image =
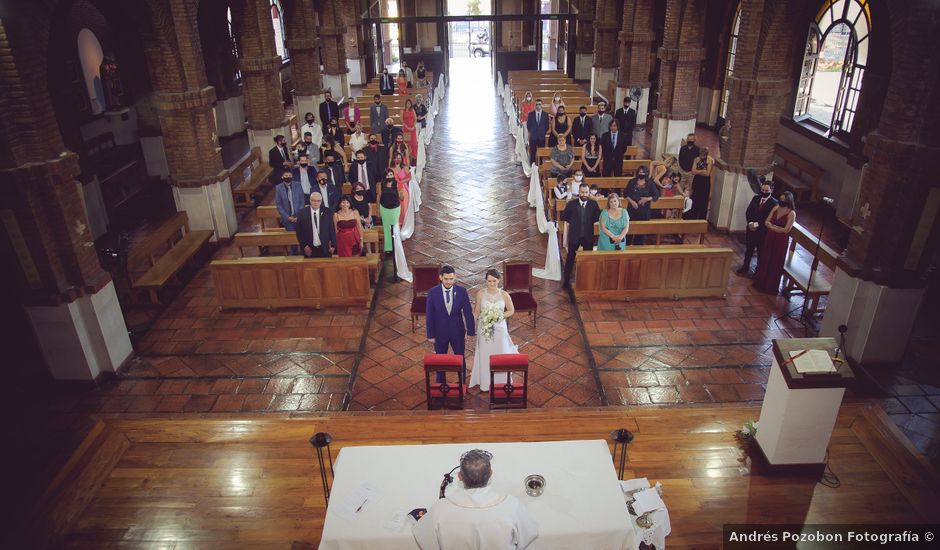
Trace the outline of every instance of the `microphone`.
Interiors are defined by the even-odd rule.
[[[439,497],[441,499],[445,498],[445,493],[447,486],[453,482],[453,472],[461,466],[458,465],[452,469],[449,473],[445,474],[444,475],[440,488]]]
[[[824,197],[826,196],[822,197],[822,201],[827,204],[831,205],[834,203],[834,199],[830,197]]]

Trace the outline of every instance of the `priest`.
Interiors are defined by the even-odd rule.
[[[422,550],[453,549],[478,549],[507,548],[520,550],[528,547],[538,537],[538,526],[523,504],[512,495],[501,495],[488,486],[492,476],[491,453],[480,450],[470,450],[461,457],[458,478],[463,484],[464,490],[453,490],[451,494],[435,503],[414,527],[413,531],[417,544]]]

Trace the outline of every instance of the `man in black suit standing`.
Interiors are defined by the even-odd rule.
[[[317,172],[315,185],[311,188],[311,198],[314,192],[319,194],[322,208],[332,211],[338,210],[340,200],[341,186],[343,184],[335,185],[330,181],[329,170],[324,168]]]
[[[626,96],[623,100],[623,107],[617,110],[615,114],[615,118],[621,131],[625,138],[626,146],[632,145],[634,130],[636,126],[636,120],[637,114],[635,109],[631,108],[631,100],[630,96]]]
[[[310,197],[309,206],[302,209],[299,214],[296,229],[297,240],[304,256],[310,258],[327,258],[331,257],[336,248],[336,234],[331,211],[323,207],[321,193],[314,191]]]
[[[389,164],[388,157],[388,149],[383,145],[378,142],[377,134],[374,132],[368,135],[369,139],[368,145],[364,149],[368,163],[376,173],[383,177]]]
[[[577,147],[584,146],[587,142],[590,135],[594,133],[593,131],[592,118],[587,116],[587,107],[582,105],[579,109],[579,116],[573,120],[572,132],[573,144]]]
[[[369,202],[374,202],[376,197],[375,193],[375,189],[378,184],[378,173],[368,161],[367,156],[364,150],[360,150],[355,153],[356,160],[350,164],[347,181],[354,185],[361,182],[365,188],[365,195]]]
[[[394,95],[395,84],[394,80],[388,72],[388,68],[384,68],[380,76],[379,86],[381,95]]]
[[[759,255],[767,230],[765,222],[771,211],[777,204],[777,200],[772,195],[773,183],[765,180],[761,184],[761,193],[753,197],[748,206],[746,212],[747,229],[746,234],[746,246],[743,265],[736,271],[740,275],[749,275],[751,262],[755,249]]]
[[[625,135],[619,131],[619,125],[616,119],[610,122],[609,132],[604,133],[601,139],[601,145],[604,162],[603,177],[620,177],[622,174],[622,168],[623,160],[627,145],[627,140]]]
[[[326,133],[330,120],[334,118],[338,120],[340,116],[340,111],[339,106],[336,102],[332,100],[332,96],[331,91],[326,91],[324,95],[325,99],[319,106],[319,111],[321,123],[323,125],[324,133]]]
[[[530,164],[535,162],[538,147],[545,147],[545,141],[549,126],[549,117],[542,109],[542,100],[537,98],[536,103],[535,110],[529,113],[526,123],[530,147]]]
[[[591,199],[588,184],[583,183],[579,185],[578,200],[569,200],[560,218],[568,224],[567,252],[562,283],[562,288],[570,288],[570,280],[577,250],[580,246],[585,250],[593,250],[594,244],[594,223],[598,221],[600,214],[600,210],[596,201]]]
[[[346,175],[342,160],[338,159],[336,153],[328,150],[324,155],[324,161],[322,170],[327,174],[329,184],[336,187],[337,189],[341,189],[346,180]],[[332,208],[335,206],[334,202],[324,197],[327,207]]]
[[[286,138],[282,135],[278,135],[274,137],[275,146],[269,152],[269,166],[273,169],[269,177],[270,182],[276,185],[281,179],[283,172],[288,171],[291,169],[290,154],[286,144]]]

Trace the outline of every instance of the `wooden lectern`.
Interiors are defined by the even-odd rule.
[[[825,350],[833,358],[838,346],[833,338],[773,339],[773,364],[769,377],[762,406],[755,440],[770,472],[800,472],[821,474],[825,466],[826,451],[847,384],[855,377],[847,363],[836,363],[832,373],[799,373],[792,358],[793,354],[805,350]]]

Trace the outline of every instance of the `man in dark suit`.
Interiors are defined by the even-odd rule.
[[[379,85],[380,91],[382,95],[394,95],[395,84],[394,80],[388,72],[388,68],[383,68],[382,74],[380,76]]]
[[[475,336],[475,325],[471,302],[467,290],[456,284],[456,275],[453,267],[445,265],[440,268],[439,275],[441,284],[432,288],[428,291],[426,302],[426,336],[433,343],[436,354],[446,354],[449,347],[455,355],[464,356],[465,346],[465,336]],[[466,364],[465,359],[460,376],[461,383],[466,383]],[[443,375],[438,374],[437,382],[443,382]]]
[[[753,197],[748,206],[746,212],[747,229],[746,234],[746,247],[743,264],[736,272],[741,275],[749,275],[751,262],[755,249],[759,255],[767,230],[764,224],[772,209],[777,205],[777,201],[772,195],[773,183],[765,180],[761,184],[761,194]]]
[[[535,162],[538,147],[545,147],[545,141],[549,126],[549,116],[542,109],[542,100],[537,98],[536,103],[535,110],[529,113],[526,123],[528,133],[530,148],[530,164]]]
[[[330,120],[334,118],[338,119],[340,116],[340,111],[339,106],[336,102],[332,100],[332,95],[330,91],[325,91],[325,100],[319,104],[319,111],[321,123],[323,126],[324,132],[326,132]]]
[[[374,103],[370,108],[370,128],[372,133],[379,133],[381,131],[386,119],[389,118],[388,109],[386,105],[382,103],[381,96],[376,94],[374,97]]]
[[[379,182],[379,178],[378,173],[368,161],[367,156],[364,150],[360,150],[355,153],[356,160],[350,164],[347,181],[354,185],[361,182],[365,188],[365,195],[370,202],[374,202],[376,197],[375,193],[375,189]]]
[[[291,172],[293,181],[297,183],[303,194],[303,200],[301,206],[307,204],[311,190],[316,180],[316,168],[309,163],[309,157],[307,153],[301,153],[298,160],[298,165],[292,168]]]
[[[278,135],[274,137],[275,146],[269,152],[269,166],[273,169],[268,180],[275,186],[281,179],[282,174],[290,169],[291,165],[290,158],[290,153],[286,144],[286,138],[282,135]]]
[[[374,131],[369,137],[369,143],[364,149],[368,163],[379,177],[383,177],[388,166],[388,149],[383,145],[378,143],[377,135]]]
[[[587,107],[582,105],[579,109],[579,115],[574,120],[572,127],[572,132],[573,144],[577,147],[584,146],[587,142],[590,135],[593,134],[592,118],[587,116]]]
[[[320,258],[327,258],[331,257],[336,248],[336,233],[330,209],[323,207],[320,192],[313,192],[310,198],[310,206],[302,209],[299,214],[296,226],[296,233],[300,248],[305,257]]]
[[[386,156],[388,150],[395,141],[396,137],[402,134],[402,129],[394,125],[394,121],[390,118],[385,120],[385,126],[381,133],[382,137],[382,141],[386,150]]]
[[[338,126],[338,121],[335,117],[330,120],[328,125],[324,133],[324,138],[332,137],[335,143],[339,144],[341,147],[345,145],[345,132]]]
[[[623,99],[623,107],[617,110],[615,114],[615,118],[622,133],[627,146],[632,145],[634,130],[636,126],[636,121],[637,113],[631,106],[631,98],[628,96]]]
[[[603,134],[601,141],[601,145],[604,162],[603,177],[609,177],[614,176],[619,178],[622,174],[622,164],[627,145],[627,140],[625,135],[619,131],[619,125],[616,120],[612,120],[610,124],[610,131]]]
[[[574,200],[569,200],[560,218],[568,224],[567,239],[567,252],[562,283],[562,288],[570,288],[570,280],[575,260],[576,252],[579,247],[589,251],[594,248],[594,223],[598,221],[600,214],[600,210],[596,201],[590,198],[590,188],[585,182],[579,185],[578,199]]]
[[[315,183],[311,190],[311,198],[314,193],[319,194],[322,207],[328,210],[337,211],[340,200],[341,184],[338,186],[331,183],[328,174],[328,170],[324,169],[320,169],[317,173]]]
[[[337,159],[335,153],[328,150],[325,154],[325,160],[323,165],[322,172],[326,175],[328,184],[337,189],[337,194],[341,189],[346,180],[346,175],[344,171],[342,161]],[[336,205],[331,194],[329,197],[324,196],[323,199],[326,207],[334,209]]]

